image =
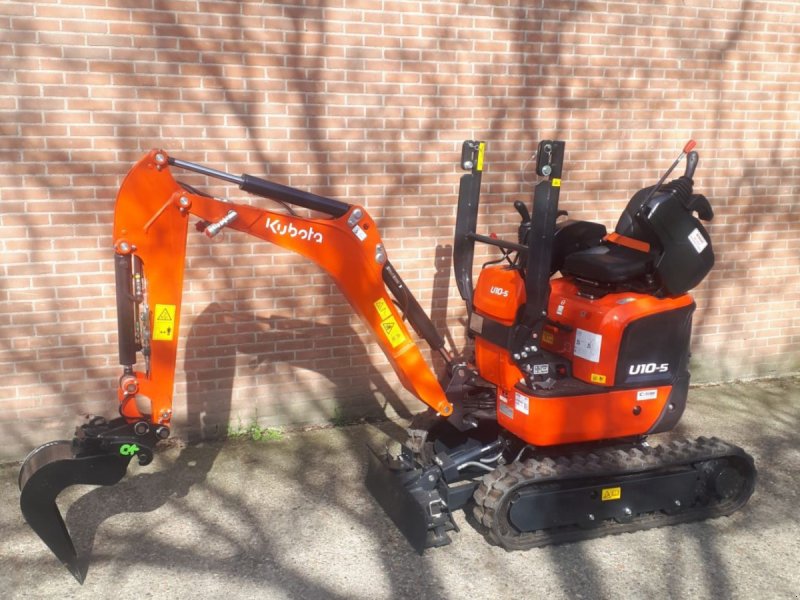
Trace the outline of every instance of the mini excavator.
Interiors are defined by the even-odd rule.
[[[467,350],[451,350],[391,263],[375,222],[364,208],[245,174],[238,176],[170,156],[164,150],[152,150],[129,171],[117,196],[113,228],[120,376],[118,418],[88,417],[71,440],[52,441],[35,449],[25,459],[19,475],[22,516],[80,583],[86,575],[55,500],[61,491],[74,484],[112,485],[121,480],[134,456],[142,466],[151,462],[156,445],[170,436],[186,244],[190,215],[199,218],[196,228],[210,238],[230,228],[303,255],[328,273],[374,336],[404,387],[429,407],[413,419],[400,449],[370,448],[366,487],[417,551],[449,543],[456,510],[470,507],[489,541],[512,551],[728,515],[746,504],[757,480],[753,459],[742,449],[716,438],[678,439],[652,446],[647,437],[674,429],[684,411],[689,387],[690,338],[695,304],[688,292],[702,281],[715,263],[710,237],[702,223],[714,217],[708,199],[692,190],[698,156],[691,141],[657,184],[634,193],[611,234],[599,223],[574,220],[558,208],[565,142],[547,139],[538,144],[532,204],[513,202],[521,218],[515,242],[477,233],[481,179],[486,143],[469,139],[462,144],[460,181],[453,250],[454,277],[468,314]],[[173,178],[177,168],[238,185],[242,191],[279,202],[286,210],[268,210],[221,200]],[[493,246],[496,258],[484,264],[474,285],[473,265],[477,243]],[[414,330],[444,365],[437,377],[409,331]],[[666,184],[665,179],[685,156],[686,173]],[[296,207],[312,211],[298,216]]]

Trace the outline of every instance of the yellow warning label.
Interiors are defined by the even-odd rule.
[[[594,383],[599,383],[603,384],[606,383],[606,376],[604,375],[596,374],[592,373],[591,376],[591,381]]]
[[[175,321],[176,305],[166,304],[156,304],[154,313],[156,317],[153,329],[152,339],[170,341],[174,338],[175,332]]]
[[[601,496],[601,501],[606,501],[617,500],[621,499],[621,487],[614,487],[612,488],[608,488],[602,489]]]
[[[561,179],[559,178],[553,178],[551,184],[552,182],[552,187],[561,187]]]
[[[484,142],[480,142],[478,150],[478,155],[476,165],[476,171],[483,171],[483,165],[485,149],[486,144]]]
[[[381,320],[386,319],[392,315],[391,310],[386,301],[382,298],[373,303],[379,315]]]
[[[382,321],[381,326],[392,348],[395,348],[406,341],[406,337],[401,328],[394,317],[390,315],[390,317]]]
[[[554,335],[550,332],[545,330],[542,334],[542,342],[546,344],[553,344],[554,342]]]

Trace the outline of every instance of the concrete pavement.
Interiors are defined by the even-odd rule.
[[[64,492],[59,501],[79,551],[92,555],[85,585],[78,585],[22,520],[18,506],[17,465],[0,466],[0,585],[5,598],[293,598],[302,599],[485,598],[800,598],[800,522],[798,518],[800,461],[800,377],[695,388],[677,435],[713,435],[746,448],[755,458],[760,478],[750,503],[733,517],[512,554],[488,544],[462,512],[456,516],[461,529],[451,545],[417,556],[363,487],[367,442],[387,434],[400,438],[402,429],[393,423],[354,426],[283,435],[278,441],[216,443],[163,450],[149,467],[132,466],[125,480],[112,488],[73,487]]]

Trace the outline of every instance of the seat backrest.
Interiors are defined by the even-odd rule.
[[[664,292],[670,295],[678,295],[686,292],[698,285],[713,267],[714,255],[710,238],[706,230],[690,209],[692,194],[692,180],[684,176],[664,185],[650,197],[653,188],[646,188],[636,193],[629,202],[622,214],[615,229],[618,234],[648,243],[657,257],[654,262],[656,272]]]

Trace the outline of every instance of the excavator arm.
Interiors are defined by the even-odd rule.
[[[174,382],[181,316],[181,305],[186,245],[190,215],[200,218],[199,229],[212,238],[225,228],[249,234],[306,257],[327,272],[370,330],[406,389],[444,417],[453,414],[453,406],[408,331],[403,317],[449,365],[452,360],[440,335],[390,263],[376,224],[363,207],[351,205],[247,175],[237,176],[170,157],[164,150],[152,150],[131,169],[121,186],[116,201],[113,232],[120,360],[123,370],[118,389],[120,418],[109,420],[97,417],[78,427],[73,441],[50,442],[36,449],[25,459],[20,473],[21,507],[26,521],[81,583],[87,566],[79,561],[55,499],[64,488],[74,484],[112,485],[122,479],[133,456],[142,464],[151,462],[155,445],[170,435]],[[317,219],[227,202],[201,193],[174,180],[172,168],[182,168],[236,184],[244,191],[322,213]]]
[[[118,194],[114,223],[114,244],[118,263],[126,263],[117,273],[118,304],[132,299],[125,289],[130,278],[136,310],[119,309],[121,365],[131,370],[136,352],[142,352],[146,368],[123,375],[119,392],[123,416],[131,420],[147,417],[154,426],[168,426],[172,415],[171,401],[177,351],[185,251],[189,215],[199,216],[204,233],[211,238],[225,228],[240,231],[302,255],[326,271],[373,334],[404,386],[415,396],[445,416],[453,411],[440,385],[409,333],[395,302],[402,307],[413,300],[389,262],[376,225],[364,208],[313,195],[250,176],[238,177],[167,157],[166,152],[153,150],[129,172]],[[307,218],[224,201],[187,190],[172,178],[172,165],[238,181],[243,189],[268,197],[280,196],[284,200],[328,215],[322,218]],[[142,414],[131,400],[137,393],[151,399],[152,409],[149,415]],[[404,293],[393,301],[384,281],[388,278],[393,285],[397,279]],[[426,334],[433,328],[427,322],[411,321]],[[136,290],[140,278],[147,294],[147,302]],[[438,352],[444,345],[440,338],[433,343]],[[419,311],[405,315],[419,319]],[[141,311],[148,311],[148,317],[142,320]]]

